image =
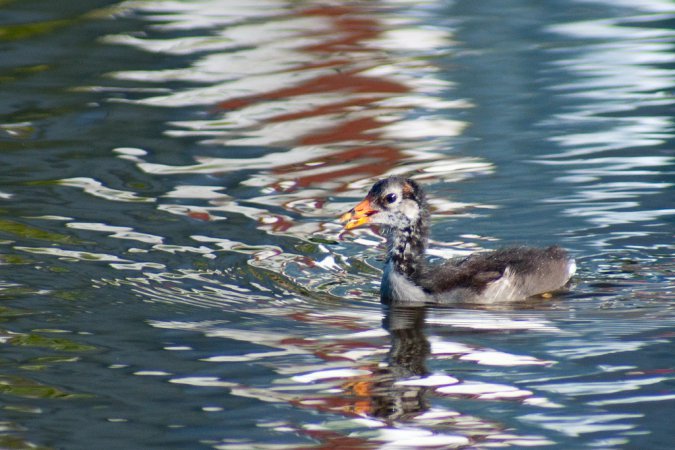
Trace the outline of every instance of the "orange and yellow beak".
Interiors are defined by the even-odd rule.
[[[356,228],[369,223],[372,221],[371,216],[379,211],[373,209],[369,199],[366,198],[353,208],[340,217],[340,221],[344,223],[344,229],[349,230]]]

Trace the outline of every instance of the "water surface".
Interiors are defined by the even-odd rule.
[[[444,1],[317,2],[207,0],[191,1],[9,1],[1,2],[0,125],[0,264],[0,343],[0,446],[11,448],[531,448],[670,448],[673,405],[673,214],[674,9],[671,2],[557,1],[547,3]],[[382,309],[378,301],[383,245],[369,229],[343,234],[335,218],[361,198],[375,178],[395,174],[411,176],[428,187],[434,211],[431,254],[444,258],[513,243],[565,245],[577,257],[579,272],[569,290],[552,299],[490,308]]]

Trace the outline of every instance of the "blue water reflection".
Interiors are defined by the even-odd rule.
[[[0,107],[0,203],[1,325],[0,447],[15,448],[330,448],[671,448],[673,308],[673,136],[675,9],[670,1],[556,1],[550,4],[453,1],[303,2],[229,0],[36,2],[2,2],[0,82],[8,99]],[[556,297],[496,307],[384,309],[378,303],[383,241],[367,229],[343,235],[335,218],[360,198],[375,178],[395,174],[408,175],[427,185],[434,214],[431,255],[437,259],[517,242],[542,245],[558,242],[576,254],[580,271],[569,290]]]

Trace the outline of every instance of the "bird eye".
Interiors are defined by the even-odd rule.
[[[397,195],[393,193],[391,193],[385,196],[385,200],[390,204],[395,202],[397,199]]]

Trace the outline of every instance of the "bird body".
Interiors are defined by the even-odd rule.
[[[376,182],[362,202],[341,217],[347,230],[370,224],[378,225],[387,238],[387,260],[385,264],[381,288],[381,301],[386,304],[429,303],[443,304],[460,303],[490,303],[514,301],[557,290],[564,286],[577,269],[574,261],[562,247],[552,246],[547,248],[517,247],[505,248],[490,252],[479,252],[466,257],[454,258],[438,265],[429,265],[424,256],[428,241],[429,225],[429,209],[425,193],[419,184],[412,180],[399,177],[390,177]]]

